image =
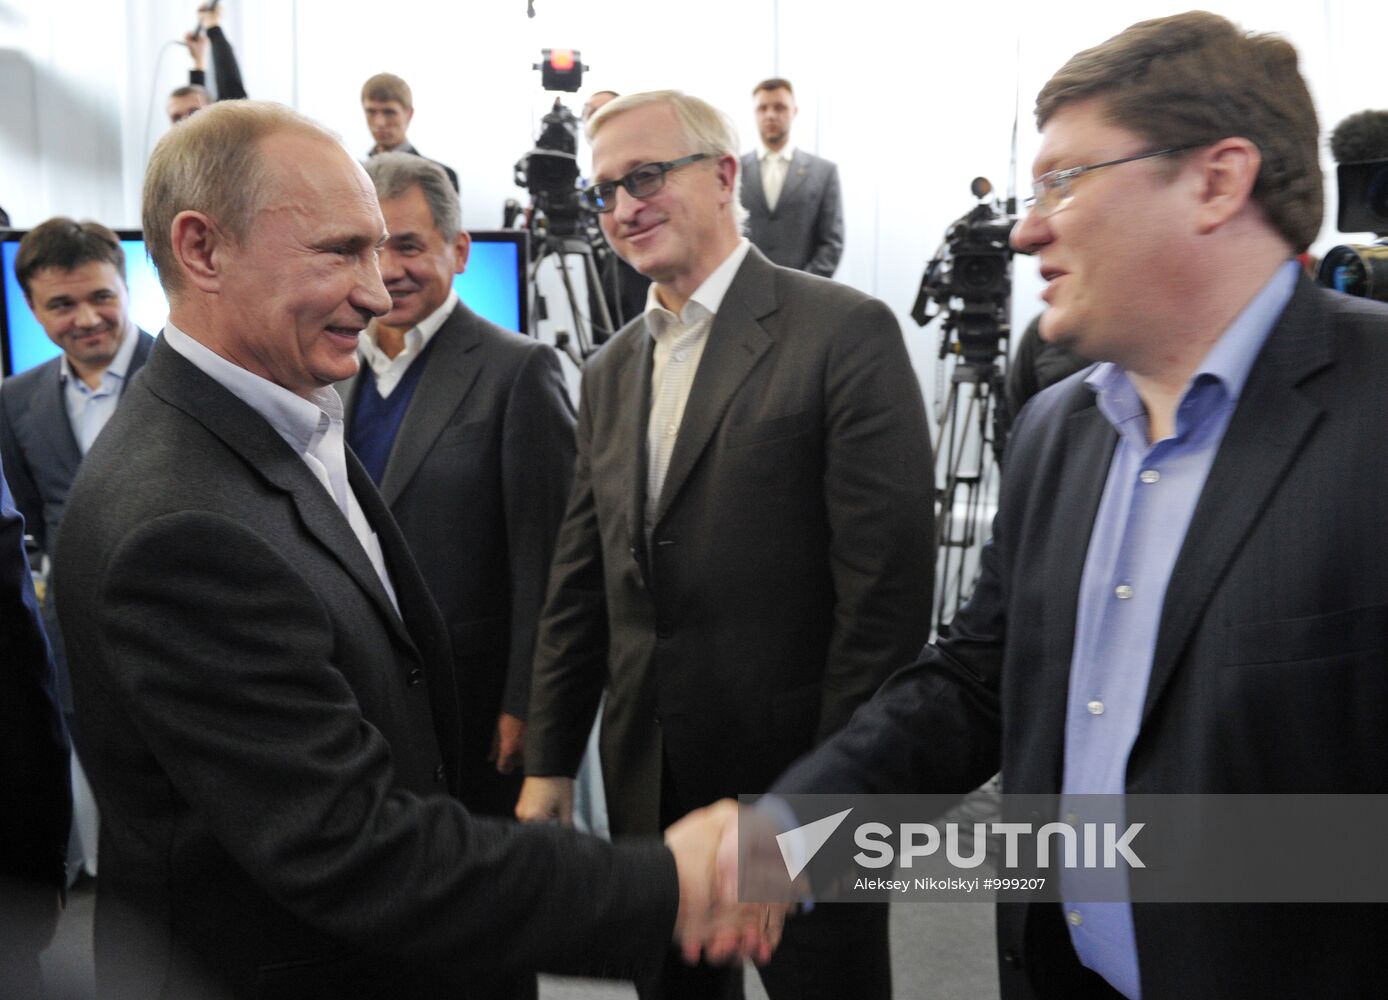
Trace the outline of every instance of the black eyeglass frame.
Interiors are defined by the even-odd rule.
[[[699,152],[675,160],[648,163],[639,165],[622,177],[614,180],[595,183],[580,190],[579,197],[586,207],[600,214],[608,213],[616,208],[616,189],[621,185],[633,198],[648,198],[659,192],[663,186],[668,173],[681,167],[713,157],[718,154]],[[660,172],[644,182],[652,187],[638,191],[636,175],[653,167]]]
[[[1042,218],[1054,215],[1068,207],[1074,196],[1069,187],[1071,181],[1080,176],[1104,168],[1156,157],[1176,154],[1199,148],[1202,144],[1198,143],[1143,152],[1099,163],[1049,171],[1033,180],[1033,195],[1025,200],[1024,207],[1029,211],[1037,211]],[[1057,202],[1052,208],[1042,208],[1049,192],[1057,192]]]

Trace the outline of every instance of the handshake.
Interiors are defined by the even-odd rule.
[[[680,893],[674,936],[686,962],[721,964],[751,960],[765,965],[780,941],[782,927],[803,886],[790,886],[775,839],[776,828],[770,817],[726,799],[690,813],[666,829],[664,841],[675,857]],[[531,776],[526,781],[515,813],[524,821],[572,823],[573,779]],[[770,902],[741,902],[739,897]]]

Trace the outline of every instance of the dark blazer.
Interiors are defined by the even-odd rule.
[[[774,211],[767,207],[757,153],[749,152],[741,157],[742,178],[741,200],[748,213],[746,228],[749,239],[774,263],[831,278],[841,258],[844,238],[843,208],[837,166],[832,162],[796,148]]]
[[[71,809],[68,739],[56,697],[54,670],[41,622],[23,539],[24,527],[0,468],[0,995],[17,997],[42,996],[39,955],[51,937],[57,923],[59,893],[65,885],[65,864]]]
[[[1172,573],[1160,624],[1142,722],[1126,768],[1130,793],[1388,793],[1388,523],[1381,499],[1388,494],[1388,399],[1381,376],[1388,368],[1388,307],[1320,290],[1304,278],[1252,369],[1206,483]],[[998,514],[977,591],[940,643],[890,680],[842,733],[776,784],[779,791],[966,791],[1000,767],[1008,792],[1055,793],[1060,789],[1067,692],[1081,572],[1117,436],[1078,374],[1038,395],[1021,414],[1011,437]],[[1145,1000],[1379,995],[1383,989],[1376,946],[1388,931],[1385,906],[1259,906],[1136,904],[1133,913]],[[1055,903],[999,906],[998,933],[1003,997],[1090,996],[1096,976],[1081,972]]]
[[[527,773],[571,776],[577,768],[600,695],[606,687],[601,749],[611,825],[616,833],[658,829],[662,797],[677,813],[736,793],[762,791],[787,764],[842,725],[884,678],[892,662],[913,656],[928,635],[933,567],[933,474],[922,398],[896,320],[884,304],[849,288],[772,265],[752,247],[723,299],[703,354],[670,462],[650,546],[643,531],[652,341],[643,319],[627,327],[593,358],[584,371],[574,487],[560,536],[539,638],[527,746]]]
[[[0,877],[36,881],[57,888],[65,885],[64,866],[71,809],[68,738],[58,710],[53,666],[39,613],[24,544],[24,522],[12,502],[4,473],[0,470]]]
[[[462,717],[460,796],[472,811],[509,816],[514,808],[521,775],[501,776],[487,759],[500,711],[524,719],[528,711],[535,634],[558,529],[572,477],[574,457],[574,414],[556,352],[545,344],[496,327],[460,303],[430,342],[423,374],[400,427],[381,484],[382,493],[449,628]],[[350,417],[364,374],[342,386]]]
[[[51,554],[68,495],[82,457],[69,420],[61,380],[61,357],[57,357],[6,380],[0,386],[0,452],[16,503],[40,549]],[[140,329],[137,342],[122,388],[122,400],[131,380],[146,362],[155,339]]]
[[[349,482],[380,542],[404,620],[397,614],[356,537],[321,483],[264,419],[162,342],[82,467],[60,536],[55,567],[88,771],[103,817],[96,929],[97,981],[115,997],[183,996],[209,977],[236,996],[421,996],[444,964],[461,977],[514,968],[622,970],[664,950],[678,899],[673,859],[660,844],[610,845],[553,828],[516,826],[472,817],[455,798],[457,719],[447,632],[394,522],[359,463],[348,453]]]
[[[17,506],[40,550],[51,556],[69,492],[83,459],[68,416],[61,377],[61,356],[5,380],[0,387],[0,452]],[[56,665],[60,706],[70,715],[73,705],[64,646],[58,624],[54,591],[50,589],[42,610]],[[142,330],[137,330],[137,341],[121,390],[121,399],[149,355],[155,339]]]

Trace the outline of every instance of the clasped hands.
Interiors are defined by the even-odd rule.
[[[675,856],[680,895],[674,936],[686,961],[695,963],[702,957],[715,965],[750,959],[764,965],[778,944],[784,920],[792,905],[803,896],[803,885],[790,884],[775,839],[777,827],[770,817],[754,809],[741,809],[728,798],[690,813],[665,830],[665,843]],[[571,778],[530,776],[525,780],[516,810],[517,818],[529,822],[573,823],[574,782]]]
[[[785,918],[794,900],[775,845],[772,821],[751,809],[740,809],[735,802],[727,798],[687,815],[666,830],[665,842],[675,856],[680,886],[680,900],[674,933],[685,961],[693,964],[701,958],[715,964],[751,959],[765,965],[779,942]]]

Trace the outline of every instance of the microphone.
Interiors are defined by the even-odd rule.
[[[202,35],[204,30],[200,18],[192,34],[196,38]],[[215,10],[220,0],[210,0],[206,7],[207,11]]]

